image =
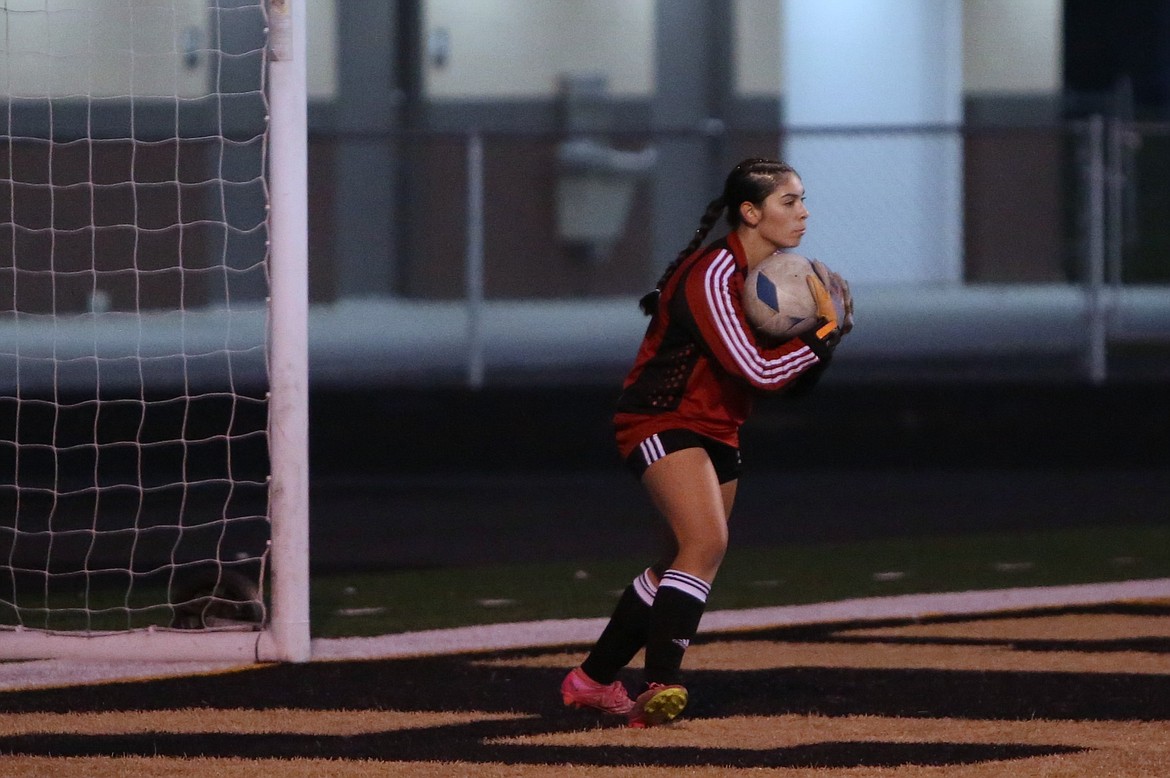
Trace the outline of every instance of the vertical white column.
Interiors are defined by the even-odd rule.
[[[821,258],[854,282],[956,282],[962,279],[962,147],[960,133],[940,129],[957,126],[962,118],[962,0],[783,0],[782,47],[784,79],[784,124],[788,131],[782,156],[802,174],[809,194],[810,231],[800,251]]]
[[[307,121],[305,0],[268,0],[270,48],[269,91],[270,147],[269,170],[270,201],[269,422],[271,474],[269,508],[272,519],[272,582],[270,643],[262,639],[257,658],[299,662],[310,660],[308,512],[307,183]]]

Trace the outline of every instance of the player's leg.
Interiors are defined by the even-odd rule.
[[[631,726],[652,726],[674,719],[687,704],[687,690],[681,685],[680,670],[683,657],[698,628],[710,589],[728,545],[728,510],[724,500],[725,492],[708,453],[701,447],[676,452],[663,458],[647,471],[642,480],[656,506],[668,522],[677,543],[678,553],[661,578],[651,613],[646,645],[644,677],[646,687],[638,696],[630,716]]]
[[[623,686],[617,679],[618,674],[646,644],[653,604],[657,593],[659,580],[677,555],[677,546],[673,534],[667,530],[663,538],[663,549],[659,561],[642,571],[623,591],[604,629],[579,667],[571,671],[563,680],[561,689],[563,701],[568,705],[593,708],[610,713],[627,714],[634,704]]]
[[[606,684],[611,683],[617,675],[645,645],[648,632],[650,614],[657,592],[659,583],[666,571],[672,568],[680,552],[674,532],[664,520],[660,540],[661,550],[657,561],[641,572],[624,590],[604,631],[583,663],[582,668],[588,676]],[[722,493],[725,515],[729,515],[734,502],[737,482],[733,481],[719,485]]]
[[[714,579],[728,544],[728,510],[724,498],[724,491],[708,452],[701,447],[691,447],[672,452],[649,467],[641,480],[655,506],[668,524],[677,550],[670,564],[671,569],[699,578],[708,584]]]
[[[618,712],[628,704],[619,693],[617,674],[647,642],[651,615],[660,580],[668,570],[674,569],[679,556],[679,529],[671,525],[671,515],[679,515],[679,510],[659,504],[668,524],[664,536],[664,553],[658,562],[638,575],[623,593],[605,629],[580,667],[568,674],[561,687],[565,704],[593,707],[608,712]],[[652,492],[672,492],[700,482],[710,505],[708,515],[721,514],[725,522],[734,501],[739,463],[738,453],[734,448],[719,444],[710,450],[717,471],[715,492],[709,490],[712,466],[704,449],[714,443],[685,430],[672,430],[655,437],[655,447],[661,456],[642,458],[635,450],[628,462],[633,471],[645,481],[646,473],[652,468],[662,476],[654,476],[655,485],[646,487]],[[716,556],[721,559],[726,543],[724,527]],[[690,539],[705,534],[683,530],[682,535]],[[689,452],[680,458],[666,455],[684,451]],[[676,481],[678,486],[658,486],[659,480],[665,485]],[[701,472],[697,480],[691,471],[696,469]],[[683,501],[691,501],[684,493]],[[660,467],[659,462],[670,460]]]
[[[725,514],[725,518],[729,523],[734,505],[737,492],[738,477],[720,484],[724,507]]]
[[[592,708],[608,713],[627,714],[634,704],[617,675],[645,645],[648,632],[650,616],[660,577],[669,566],[677,552],[677,546],[672,532],[667,528],[662,537],[663,551],[658,562],[640,572],[622,593],[604,629],[581,664],[566,675],[561,684],[562,699],[566,705]],[[650,463],[635,452],[627,462],[635,476],[640,478]],[[681,439],[672,442],[676,445],[696,445]]]

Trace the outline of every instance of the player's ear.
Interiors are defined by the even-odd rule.
[[[739,207],[741,221],[749,227],[754,227],[759,223],[761,216],[760,210],[755,205],[749,201],[743,201]]]

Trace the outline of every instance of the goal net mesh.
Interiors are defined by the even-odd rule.
[[[264,578],[270,532],[268,516],[267,292],[268,288],[266,14],[263,3],[229,0],[0,0],[0,376],[0,629],[90,634],[143,629],[250,629],[264,622]]]

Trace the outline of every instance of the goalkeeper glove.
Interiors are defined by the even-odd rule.
[[[812,274],[806,276],[806,282],[814,301],[818,316],[819,324],[814,333],[816,338],[826,344],[831,348],[836,346],[842,334],[840,327],[837,308],[829,292],[820,278],[816,275]]]
[[[838,324],[842,335],[847,334],[853,327],[853,302],[851,292],[847,281],[839,274],[829,268],[822,261],[814,259],[812,265],[815,272],[828,292],[836,311]]]

